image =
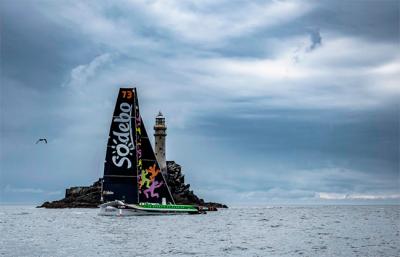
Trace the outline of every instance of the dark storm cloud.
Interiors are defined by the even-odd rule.
[[[348,111],[317,110],[307,110],[251,109],[247,110],[243,109],[229,110],[215,117],[199,118],[199,120],[206,120],[206,123],[194,123],[190,130],[198,130],[197,134],[203,134],[212,138],[227,139],[221,143],[241,145],[241,149],[254,149],[253,155],[261,159],[267,156],[274,156],[278,158],[284,156],[292,159],[291,164],[306,169],[310,168],[314,165],[325,165],[329,163],[338,162],[338,166],[374,173],[380,167],[386,167],[378,173],[387,173],[395,178],[398,174],[398,158],[399,154],[398,139],[399,126],[398,121],[398,106],[393,104],[382,109],[347,112]],[[310,159],[314,162],[304,162],[304,159]],[[257,140],[253,140],[254,135],[258,135]],[[319,156],[317,159],[312,156]]]
[[[1,18],[2,28],[1,32],[2,44],[2,76],[12,78],[16,78],[27,87],[37,88],[53,88],[58,86],[65,79],[67,75],[66,71],[89,56],[94,54],[92,49],[85,46],[87,40],[79,33],[77,33],[69,28],[59,26],[50,22],[40,11],[39,4],[28,1],[1,1]]]
[[[320,34],[319,29],[315,29],[317,30],[313,30],[310,32],[310,36],[311,44],[309,48],[310,51],[314,50],[314,49],[322,44],[322,38]]]
[[[318,6],[310,15],[305,18],[305,22],[313,26],[318,26],[322,30],[327,29],[335,31],[338,33],[354,36],[360,36],[373,41],[398,41],[399,25],[399,2],[394,0],[378,1],[367,0],[365,1],[318,1]]]
[[[399,25],[399,2],[394,0],[380,1],[315,1],[315,7],[306,15],[298,17],[289,22],[286,26],[281,26],[264,29],[261,29],[245,37],[234,38],[231,42],[223,45],[218,51],[222,54],[230,56],[267,57],[271,57],[273,53],[266,44],[265,39],[272,38],[284,40],[291,36],[298,36],[306,33],[310,33],[311,41],[311,50],[322,42],[321,32],[330,32],[340,34],[346,36],[353,36],[365,38],[366,40],[394,42],[398,41]]]
[[[255,109],[228,109],[216,116],[196,117],[187,130],[196,135],[203,135],[199,143],[188,135],[184,142],[190,146],[183,150],[187,154],[179,153],[187,159],[191,156],[204,156],[205,163],[218,163],[218,168],[189,167],[190,181],[200,188],[206,188],[211,191],[226,190],[226,194],[244,198],[244,202],[253,200],[246,198],[250,191],[264,199],[285,198],[313,198],[316,192],[334,192],[340,195],[327,195],[333,198],[352,193],[378,195],[384,192],[397,192],[398,188],[399,153],[398,140],[398,105],[392,105],[382,109],[350,112],[343,111]],[[209,147],[192,149],[190,145],[198,146],[200,142]],[[326,197],[323,193],[320,197]]]

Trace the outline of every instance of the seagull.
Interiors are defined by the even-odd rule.
[[[41,138],[37,140],[36,144],[38,144],[40,142],[45,142],[43,143],[47,144],[47,139],[43,138]]]

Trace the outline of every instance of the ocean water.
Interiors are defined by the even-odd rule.
[[[0,206],[0,256],[347,256],[400,256],[400,206],[312,206],[300,207],[296,206],[276,207],[232,208],[202,215],[127,217],[113,217],[97,216],[97,209],[37,209],[32,206]]]

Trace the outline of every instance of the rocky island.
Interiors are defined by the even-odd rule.
[[[190,188],[190,184],[185,184],[184,176],[182,173],[182,167],[174,161],[166,161],[166,128],[165,118],[161,112],[159,112],[155,119],[154,132],[154,137],[155,141],[154,148],[154,156],[160,168],[163,179],[165,179],[176,205],[177,204],[183,204],[196,205],[206,207],[210,210],[217,210],[217,208],[227,208],[227,205],[210,202],[206,202],[195,194]],[[66,189],[65,198],[57,201],[43,203],[40,207],[49,208],[96,208],[102,203],[101,198],[102,191],[105,185],[100,178],[90,186],[85,186],[73,187]],[[123,165],[123,161],[131,162],[126,156],[130,150],[127,146],[121,144],[117,146],[113,146],[109,147],[121,151],[118,147],[125,148],[123,153],[125,157],[121,158],[118,167]],[[119,136],[118,139],[125,138],[122,133],[110,132],[110,137],[115,134]],[[144,127],[139,127],[136,131],[146,131]],[[118,121],[123,119],[121,115],[114,119]],[[147,137],[148,144],[148,148],[152,148],[150,144]],[[119,127],[124,128],[129,125],[124,126],[120,124]],[[117,150],[112,150],[115,154]],[[112,143],[116,142],[116,138]],[[154,168],[157,166],[154,163]],[[127,90],[122,90],[123,92]]]
[[[101,178],[90,186],[85,186],[73,187],[66,189],[65,198],[55,201],[49,202],[45,202],[38,208],[97,208],[101,203]],[[172,194],[175,200],[176,204],[193,204],[207,207],[211,210],[217,210],[217,208],[228,208],[226,205],[212,202],[206,202],[195,194],[190,188],[190,184],[185,184],[184,176],[182,173],[182,169],[180,165],[173,161],[167,161],[167,182],[170,188]]]

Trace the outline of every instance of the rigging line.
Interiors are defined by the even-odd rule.
[[[137,199],[137,203],[140,203],[139,188],[138,189],[139,179],[138,162],[137,147],[137,143],[136,124],[136,115],[137,117],[136,110],[136,106],[138,107],[137,110],[139,113],[139,118],[140,116],[138,101],[136,88],[134,88],[133,91],[134,92],[133,107],[131,110],[131,116],[133,111],[134,111],[134,113],[135,117],[133,117],[135,122],[134,127],[135,125],[135,138],[134,145],[135,143],[135,148],[136,170],[136,183]],[[132,117],[130,120],[130,130],[131,140],[133,140],[132,133],[132,127],[131,123],[132,121]]]
[[[163,175],[162,172],[160,172],[162,177],[163,177],[163,179],[166,185],[168,191],[172,200],[173,204],[175,204],[175,202],[171,192],[168,185],[167,181]]]

